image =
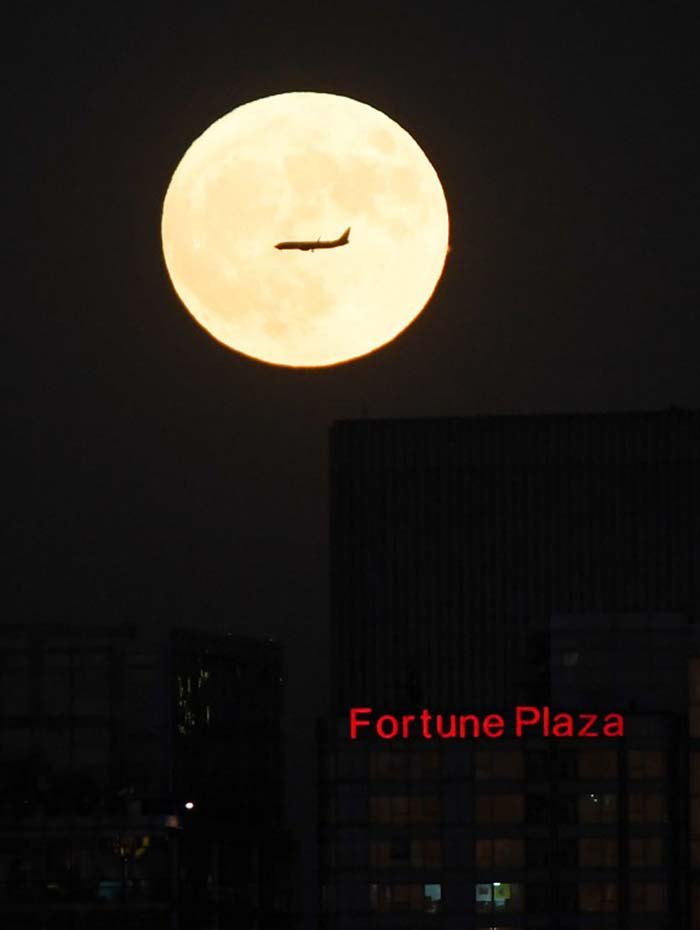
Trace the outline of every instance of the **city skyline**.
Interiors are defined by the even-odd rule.
[[[285,643],[289,744],[298,828],[302,831],[315,804],[313,720],[328,707],[328,431],[334,420],[700,409],[697,249],[693,200],[697,195],[697,131],[693,121],[696,60],[692,24],[681,11],[609,10],[512,11],[477,2],[459,13],[408,8],[404,4],[315,10],[274,3],[178,8],[158,2],[138,11],[107,12],[74,2],[60,9],[23,10],[14,22],[11,58],[16,85],[6,112],[10,134],[8,338],[5,343],[7,447],[4,540],[8,551],[6,613],[16,623],[58,617],[86,623],[128,620],[157,631],[175,619],[214,629],[280,638]],[[426,152],[444,184],[451,220],[450,250],[443,280],[427,310],[394,343],[358,361],[321,371],[276,369],[224,349],[192,322],[172,292],[162,258],[159,225],[167,183],[186,146],[224,112],[261,97],[301,88],[345,95],[377,107],[406,128]]]

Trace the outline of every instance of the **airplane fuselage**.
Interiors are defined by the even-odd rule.
[[[339,246],[347,244],[336,241],[304,241],[296,242],[292,241],[279,243],[274,247],[280,250],[295,249],[305,251],[320,249],[324,249],[335,248]]]
[[[287,250],[294,249],[304,251],[314,251],[318,249],[331,249],[348,244],[350,228],[348,228],[337,240],[295,241],[286,241],[276,244],[275,248],[279,250]]]

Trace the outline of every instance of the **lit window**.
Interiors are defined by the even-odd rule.
[[[629,858],[630,866],[634,868],[641,868],[661,865],[662,861],[662,839],[659,837],[634,837],[629,840]]]
[[[578,854],[579,866],[583,868],[598,867],[616,867],[618,859],[617,852],[617,841],[613,838],[602,837],[590,838],[579,838],[578,845]]]
[[[652,882],[648,883],[638,882],[632,882],[630,889],[630,903],[632,911],[641,912],[659,912],[664,910],[666,906],[666,886],[664,883]]]
[[[579,884],[579,909],[583,912],[613,912],[617,910],[617,885],[612,882],[598,883],[592,882]]]
[[[581,750],[578,754],[578,776],[581,778],[615,778],[617,774],[617,753],[613,750]]]
[[[441,884],[428,883],[423,885],[424,897],[424,910],[429,913],[438,913],[440,909],[441,899]]]
[[[651,794],[631,793],[629,797],[629,806],[628,811],[629,821],[635,823],[660,823],[667,821],[666,799],[663,795],[655,794]]]
[[[373,823],[403,825],[410,823],[431,823],[438,822],[440,818],[440,800],[436,797],[418,797],[395,796],[391,797],[370,797],[370,818]]]
[[[398,884],[370,883],[369,891],[370,910],[378,912],[425,911],[435,913],[439,911],[441,900],[441,884]]]
[[[478,795],[476,799],[475,811],[477,823],[517,823],[522,822],[524,813],[524,803],[522,795]]]
[[[652,750],[630,750],[628,757],[628,766],[629,776],[634,779],[646,779],[661,778],[665,776],[666,772],[666,758],[663,752]]]
[[[395,837],[388,841],[372,841],[370,845],[370,863],[373,868],[381,868],[394,866],[407,865],[418,867],[433,865],[439,865],[440,851],[439,841],[425,840],[412,840],[407,837]]]
[[[613,823],[617,818],[617,795],[610,794],[588,793],[578,796],[578,817],[580,823]]]
[[[478,883],[475,887],[475,901],[477,913],[496,913],[494,914],[520,912],[523,908],[523,885],[519,883],[496,882]]]
[[[478,868],[506,867],[518,868],[523,866],[523,841],[519,839],[501,838],[497,839],[477,839],[475,846],[475,860]]]
[[[492,883],[482,883],[476,885],[476,890],[475,899],[477,912],[491,912],[493,908],[493,888]]]
[[[494,863],[495,867],[522,867],[523,863],[523,841],[519,839],[514,839],[503,838],[494,840],[494,849],[493,853]]]
[[[427,796],[425,797],[410,797],[410,823],[434,823],[440,821],[440,798]]]
[[[475,774],[476,780],[495,779],[521,779],[523,775],[523,753],[519,750],[504,751],[494,750],[480,750],[476,752]]]
[[[477,839],[475,845],[475,861],[477,868],[489,868],[493,866],[493,841],[489,839]]]
[[[417,884],[398,884],[389,886],[390,910],[394,911],[415,910],[420,910],[422,905],[421,886]]]

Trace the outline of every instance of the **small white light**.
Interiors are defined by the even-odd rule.
[[[185,803],[185,809],[190,810],[194,809],[194,803],[191,801],[189,801]]]

